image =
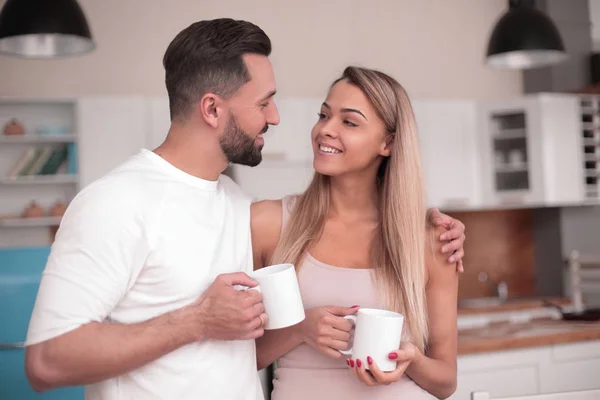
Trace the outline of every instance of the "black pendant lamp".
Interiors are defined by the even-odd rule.
[[[540,10],[536,8],[533,0],[509,0],[509,11],[499,19],[494,28],[489,41],[486,61],[488,65],[499,68],[520,69],[536,68],[559,63],[567,59],[567,54],[562,40],[559,31],[548,16]]]
[[[92,51],[95,47],[85,15],[76,0],[7,0],[0,13],[0,53],[27,58],[59,58],[84,54]]]

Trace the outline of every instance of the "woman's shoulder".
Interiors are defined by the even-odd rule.
[[[278,200],[264,200],[255,202],[251,206],[251,232],[254,252],[260,254],[263,258],[270,259],[276,248],[284,227],[287,222],[292,211],[298,195],[290,195]]]
[[[251,222],[253,229],[257,228],[261,230],[270,228],[278,224],[280,229],[282,217],[283,199],[279,199],[277,200],[263,200],[252,203],[251,208]]]
[[[280,235],[282,220],[282,200],[263,200],[255,202],[251,205],[251,235],[254,263],[254,268],[259,269],[266,265],[278,243]]]
[[[292,211],[297,199],[298,195],[289,195],[280,199],[274,200],[263,200],[255,202],[251,205],[251,218],[257,222],[267,222],[269,221],[262,221],[266,219],[272,221],[276,214],[279,216],[280,220],[287,217]]]
[[[263,200],[257,201],[252,203],[251,208],[251,212],[255,215],[262,215],[272,213],[277,211],[281,212],[282,208],[283,199],[277,199],[275,200]]]

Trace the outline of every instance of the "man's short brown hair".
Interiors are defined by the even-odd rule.
[[[207,93],[214,93],[226,99],[230,97],[251,78],[242,57],[246,53],[269,56],[271,52],[271,43],[269,38],[261,28],[249,22],[227,18],[195,22],[179,33],[168,46],[163,59],[166,86],[169,98],[171,120],[185,120],[197,102]]]

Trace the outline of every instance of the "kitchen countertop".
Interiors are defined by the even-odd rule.
[[[546,300],[558,306],[567,306],[572,303],[569,299],[562,297],[544,297],[546,298],[514,299],[510,299],[504,303],[482,307],[473,307],[463,306],[458,308],[458,316],[467,315],[475,315],[485,313],[503,312],[524,310],[531,309],[535,309],[545,307],[544,300]]]
[[[508,350],[594,340],[600,340],[600,322],[574,322],[545,318],[522,323],[516,323],[508,321],[500,322],[494,322],[484,327],[461,329],[458,333],[458,355]]]
[[[600,340],[600,322],[568,321],[562,320],[558,311],[545,305],[542,299],[514,299],[504,304],[478,308],[459,308],[458,313],[459,317],[458,348],[459,355],[517,349],[594,340]],[[571,303],[567,298],[546,298],[554,304],[568,308]]]

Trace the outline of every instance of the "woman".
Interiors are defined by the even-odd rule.
[[[255,203],[252,208],[252,228],[255,268],[276,263],[290,262],[296,265],[307,318],[299,325],[276,331],[268,331],[257,342],[259,369],[278,359],[272,400],[317,399],[410,399],[429,398],[428,392],[439,398],[446,398],[454,392],[456,384],[456,311],[458,279],[456,269],[447,265],[436,245],[443,231],[426,224],[426,205],[416,126],[409,99],[401,85],[381,72],[349,66],[331,87],[312,132],[315,175],[307,190],[299,196]],[[398,361],[396,371],[383,374],[371,360],[345,360],[338,350],[348,349],[351,325],[343,316],[355,313],[359,307],[382,308],[398,311],[406,317],[401,348],[391,352],[389,357]],[[371,373],[364,369],[368,362]]]

